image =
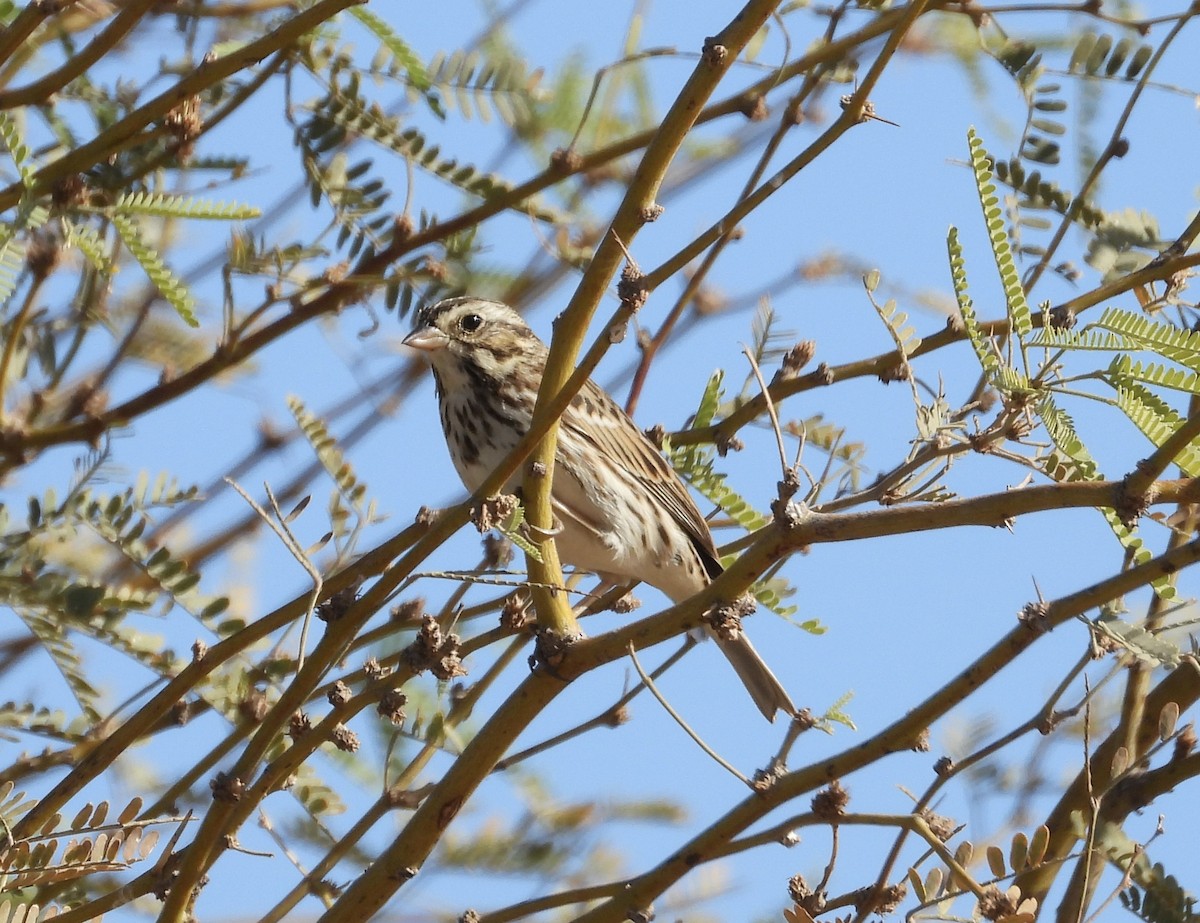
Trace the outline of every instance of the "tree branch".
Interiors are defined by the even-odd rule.
[[[700,833],[674,851],[657,866],[630,881],[619,897],[613,898],[579,917],[576,923],[622,923],[631,912],[639,912],[692,869],[778,806],[879,760],[889,754],[909,749],[925,729],[994,677],[1048,631],[1108,601],[1200,560],[1200,538],[1182,547],[1046,605],[1038,628],[1026,623],[1018,624],[983,655],[901,718],[857,746],[781,777],[772,788],[745,799]],[[1161,703],[1193,699],[1200,694],[1200,673],[1191,657],[1160,686]],[[577,669],[576,658],[586,662],[595,657],[609,657],[619,642],[629,642],[628,629],[576,645],[569,653],[569,669]],[[736,566],[713,585],[716,587],[735,576]],[[1092,763],[1103,763],[1098,752]],[[1048,861],[1041,869],[1054,865]]]
[[[126,0],[125,4],[109,24],[85,47],[69,57],[60,68],[22,87],[9,90],[0,90],[0,110],[4,110],[41,103],[84,72],[108,53],[133,29],[146,12],[156,6],[158,0]]]
[[[146,103],[87,142],[37,171],[31,189],[26,189],[18,182],[0,191],[0,211],[14,207],[24,195],[40,195],[52,189],[56,183],[68,176],[85,171],[114,153],[138,142],[140,133],[151,124],[160,120],[184,100],[200,93],[209,87],[292,43],[341,11],[366,0],[319,0],[267,34],[215,60],[205,62],[170,88]]]
[[[530,458],[530,467],[523,483],[527,519],[533,527],[549,534],[554,520],[550,497],[557,443],[557,425],[563,409],[553,407],[574,396],[582,382],[571,391],[573,368],[593,313],[637,233],[647,221],[666,171],[712,93],[745,46],[775,9],[773,0],[750,0],[717,37],[706,39],[704,53],[645,151],[623,199],[565,310],[557,321],[535,407],[531,428],[549,419],[544,435]],[[563,637],[575,637],[579,630],[570,607],[560,595],[536,588],[536,584],[562,585],[561,570],[553,543],[542,544],[542,561],[528,560],[539,624]],[[638,291],[621,296],[633,311],[640,305],[641,286],[632,278],[626,283]]]

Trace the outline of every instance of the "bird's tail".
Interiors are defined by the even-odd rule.
[[[722,638],[714,632],[714,636],[721,650],[732,666],[758,708],[768,720],[773,722],[777,710],[783,710],[789,717],[795,715],[797,710],[784,687],[755,649],[744,633],[739,633],[735,639]]]

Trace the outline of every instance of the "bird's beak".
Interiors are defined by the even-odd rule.
[[[435,352],[445,347],[450,340],[445,333],[432,326],[428,325],[417,329],[412,332],[402,340],[402,344],[425,352]]]

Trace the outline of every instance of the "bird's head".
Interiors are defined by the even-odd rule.
[[[418,314],[415,329],[402,341],[404,345],[423,351],[436,370],[452,373],[453,367],[466,363],[489,379],[501,379],[510,374],[518,362],[529,357],[531,353],[544,354],[545,347],[517,312],[505,304],[469,296],[444,299],[422,309]]]

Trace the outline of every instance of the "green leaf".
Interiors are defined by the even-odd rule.
[[[64,609],[67,615],[80,619],[90,616],[98,603],[106,596],[104,587],[76,584],[67,589],[64,595]]]
[[[713,466],[715,454],[711,446],[690,445],[673,448],[669,442],[664,442],[664,449],[671,464],[678,474],[701,494],[747,531],[755,531],[770,523],[767,518],[756,510],[739,494],[727,486],[725,473],[714,470]]]
[[[719,369],[712,374],[707,382],[694,418],[691,428],[703,428],[711,425],[723,397],[723,370]]]
[[[897,348],[906,359],[912,356],[919,348],[922,342],[921,337],[917,336],[914,327],[908,323],[909,317],[905,312],[897,311],[897,305],[894,300],[890,299],[881,306],[875,305],[877,313],[886,325]]]
[[[27,189],[33,184],[35,170],[33,165],[29,162],[29,150],[25,144],[21,133],[15,121],[5,112],[0,112],[0,137],[13,160],[21,177],[22,183]]]
[[[1132,312],[1109,307],[1103,313],[1096,326],[1133,339],[1142,349],[1152,351],[1200,373],[1200,332],[1186,330],[1169,323],[1153,321],[1143,316]]]
[[[1001,365],[1000,360],[991,341],[985,337],[979,324],[974,309],[973,302],[968,293],[968,286],[964,259],[957,229],[951,225],[947,237],[947,242],[953,286],[966,333],[979,362],[990,381],[995,382]]]
[[[190,197],[139,192],[123,194],[113,208],[117,214],[142,214],[163,217],[226,220],[247,220],[259,217],[262,212],[256,207],[233,202],[218,202]]]
[[[64,219],[63,226],[65,233],[64,241],[65,245],[79,250],[97,271],[109,276],[113,270],[104,241],[96,231],[88,226]]]
[[[857,726],[845,708],[854,697],[853,691],[848,691],[839,697],[826,711],[822,717],[827,722],[835,722],[843,725],[852,730],[857,730]]]
[[[1184,422],[1177,412],[1149,390],[1131,379],[1118,380],[1117,391],[1117,405],[1156,447],[1165,443]],[[1200,449],[1194,444],[1190,444],[1172,460],[1188,477],[1195,477],[1200,471]]]
[[[1070,416],[1056,405],[1051,395],[1045,392],[1035,406],[1035,410],[1055,445],[1055,451],[1042,460],[1042,466],[1048,476],[1057,481],[1094,480],[1102,477],[1095,460],[1078,435]],[[1141,564],[1153,557],[1136,533],[1126,525],[1113,509],[1103,507],[1100,511],[1119,542],[1129,551],[1135,563]],[[1175,590],[1168,578],[1164,577],[1151,582],[1151,587],[1163,600],[1168,601],[1175,596]]]
[[[1179,664],[1181,656],[1179,648],[1163,636],[1153,634],[1140,627],[1124,621],[1114,614],[1107,612],[1103,612],[1093,623],[1100,632],[1117,643],[1141,661],[1157,666],[1173,668]]]
[[[1011,327],[1017,337],[1025,337],[1032,329],[1032,317],[1004,226],[1000,206],[991,181],[993,160],[972,128],[968,132],[968,140],[972,170],[975,178],[981,205],[990,231],[989,238],[997,268],[1004,289],[1007,311]]]
[[[1132,381],[1163,387],[1183,392],[1189,395],[1200,395],[1200,372],[1153,363],[1145,364],[1133,361],[1127,354],[1114,357],[1109,367],[1108,372],[1109,377],[1116,382],[1122,383]]]
[[[505,522],[501,523],[498,528],[505,537],[532,559],[540,563],[543,561],[540,548],[526,538],[521,529],[525,521],[524,509],[519,503],[512,511]]]
[[[1125,351],[1139,349],[1141,345],[1131,338],[1109,331],[1087,328],[1079,331],[1053,327],[1043,327],[1034,331],[1025,341],[1027,346],[1072,350]]]
[[[1076,432],[1073,421],[1069,415],[1058,407],[1050,394],[1045,393],[1035,405],[1035,410],[1056,448],[1045,464],[1047,475],[1058,481],[1093,480],[1100,478],[1097,463]],[[1064,464],[1063,457],[1068,461]]]
[[[446,117],[441,99],[433,89],[429,73],[421,59],[413,50],[392,28],[389,24],[364,6],[360,5],[349,8],[349,12],[373,33],[391,59],[389,70],[403,69],[407,80],[413,89],[423,94],[431,110],[440,118]]]
[[[287,404],[303,434],[310,444],[327,473],[334,480],[342,494],[348,496],[355,492],[358,482],[345,458],[323,420],[307,410],[303,402],[295,396],[288,396]]]
[[[472,164],[461,164],[453,158],[443,158],[439,146],[430,145],[425,135],[413,127],[402,128],[399,119],[386,113],[376,104],[367,104],[362,98],[339,91],[311,107],[315,117],[310,127],[310,142],[319,154],[328,146],[335,146],[347,137],[362,136],[462,190],[486,200],[505,194],[514,188],[511,183],[495,175],[481,172]],[[554,224],[568,223],[568,216],[559,210],[551,208],[534,196],[513,205],[514,210]],[[344,197],[356,189],[348,178],[352,170],[338,170],[335,162],[331,162],[325,176],[317,177],[330,197],[336,194]]]
[[[511,53],[501,59],[496,56],[493,49],[487,53],[455,51],[448,55],[440,53],[434,56],[429,67],[429,79],[442,93],[442,100],[450,108],[457,107],[466,119],[477,113],[480,119],[486,121],[496,112],[509,126],[517,127],[529,120],[535,105],[550,95],[539,91],[540,71],[530,72],[523,61]]]
[[[165,264],[158,253],[144,241],[135,222],[125,214],[115,214],[112,220],[126,246],[161,293],[189,326],[198,327],[199,323],[194,314],[195,302],[186,285],[173,274]]]
[[[22,230],[33,230],[42,226],[49,218],[48,209],[23,199],[12,222],[0,222],[0,303],[6,301],[15,290],[17,279],[24,266],[26,247],[18,232]]]
[[[1009,186],[1024,197],[1020,202],[1021,210],[1049,210],[1065,216],[1074,203],[1072,221],[1086,229],[1093,231],[1104,226],[1112,220],[1111,216],[1102,210],[1086,202],[1075,204],[1075,197],[1055,183],[1043,178],[1039,170],[1027,171],[1020,158],[1015,158],[1008,161],[994,161],[995,178]],[[1028,222],[1028,218],[1022,217],[1022,223]],[[1035,103],[1035,108],[1040,107],[1041,103]]]
[[[17,236],[17,227],[4,221],[0,226],[0,303],[6,301],[16,289],[17,281],[24,264],[25,245]]]

